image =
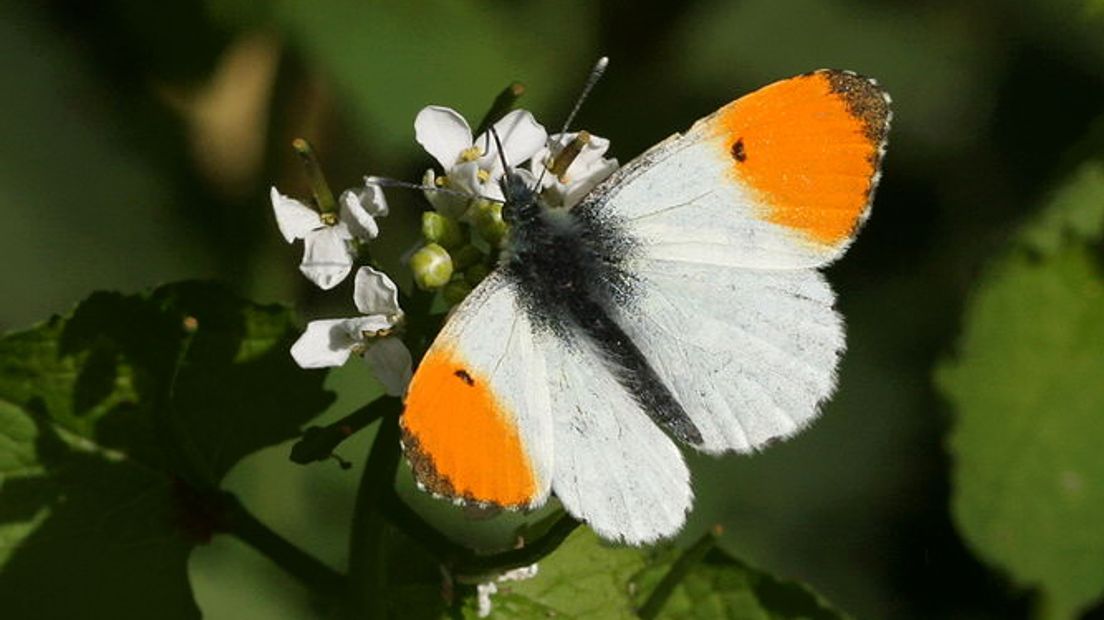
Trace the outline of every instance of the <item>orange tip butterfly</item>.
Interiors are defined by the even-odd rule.
[[[734,101],[655,146],[613,174],[571,209],[548,208],[520,174],[510,169],[502,180],[509,231],[498,267],[456,308],[412,377],[400,423],[405,453],[422,488],[459,502],[519,509],[539,508],[554,492],[568,512],[608,539],[639,545],[678,533],[693,502],[690,475],[677,442],[709,454],[752,451],[807,427],[836,386],[836,368],[845,345],[842,318],[833,308],[834,295],[819,269],[841,257],[868,215],[879,176],[890,120],[889,97],[874,81],[848,71],[818,70],[771,84]]]

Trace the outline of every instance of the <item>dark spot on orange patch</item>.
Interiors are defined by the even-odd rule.
[[[742,138],[740,138],[731,146],[731,153],[733,158],[738,162],[742,162],[746,161],[747,157],[744,143]]]
[[[459,369],[454,372],[454,375],[460,379],[469,386],[474,386],[475,382],[471,375],[467,371],[463,369]]]

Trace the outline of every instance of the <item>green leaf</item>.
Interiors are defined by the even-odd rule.
[[[573,618],[637,618],[637,611],[684,553],[672,547],[649,549],[610,546],[602,542],[587,528],[578,528],[557,551],[539,563],[537,575],[525,581],[496,581],[498,592],[491,597],[493,617],[504,619],[542,617]],[[844,617],[803,585],[778,580],[736,561],[719,549],[711,548],[702,561],[690,563],[659,611],[658,618],[758,618],[769,619],[802,618],[836,619]],[[464,618],[478,618],[478,601],[469,598],[463,608]]]
[[[297,331],[286,308],[249,304],[210,284],[185,283],[163,287],[147,295],[94,294],[66,318],[55,318],[31,330],[0,338],[0,598],[11,617],[198,618],[185,568],[189,551],[219,528],[219,514],[212,498],[223,475],[245,454],[297,435],[300,426],[324,408],[331,398],[321,387],[323,373],[305,373],[293,365],[287,350]]]
[[[1104,162],[1090,161],[1079,168],[1068,182],[1058,188],[1049,201],[1049,205],[1040,215],[1038,220],[1024,230],[1022,235],[1023,241],[1030,248],[1044,255],[1050,255],[1060,251],[1071,242],[1099,240],[1104,231]]]
[[[834,609],[821,597],[803,584],[781,580],[746,566],[718,549],[713,549],[689,572],[672,592],[659,614],[658,618],[677,619],[698,619],[727,618],[777,620],[784,619],[837,620],[846,616]],[[648,581],[658,581],[674,561],[673,557],[667,562],[657,562],[638,578],[640,593],[652,591]],[[642,602],[643,598],[638,595],[637,600]]]
[[[1100,163],[1088,163],[1055,195],[1037,222],[1027,228],[1010,253],[993,266],[967,309],[958,357],[938,370],[938,384],[954,407],[956,416],[949,444],[954,457],[954,517],[962,534],[980,557],[1008,572],[1017,584],[1042,590],[1040,611],[1044,617],[1071,617],[1104,594],[1104,486],[1104,461],[1099,457],[1104,435],[1104,291],[1098,242],[1104,226],[1101,216],[1104,193]]]

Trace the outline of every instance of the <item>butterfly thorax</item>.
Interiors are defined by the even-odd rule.
[[[510,171],[504,178],[502,184],[507,199],[501,214],[509,227],[500,258],[501,265],[518,283],[525,294],[525,302],[544,327],[559,329],[572,318],[571,306],[586,302],[601,305],[611,302],[619,280],[625,279],[617,266],[624,257],[612,244],[598,243],[571,210],[548,206],[539,194],[526,184],[523,177]]]

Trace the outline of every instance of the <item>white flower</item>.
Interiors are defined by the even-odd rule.
[[[415,122],[416,139],[441,165],[446,174],[440,177],[431,169],[426,172],[422,182],[430,186],[447,187],[473,197],[483,197],[502,202],[503,196],[498,183],[504,171],[496,143],[488,131],[473,140],[471,128],[462,116],[450,108],[438,106],[427,106],[418,113]],[[513,168],[526,161],[544,145],[548,134],[528,111],[518,109],[509,112],[493,125],[501,141],[506,163]],[[467,209],[470,201],[464,197],[442,192],[426,191],[427,198],[440,213],[458,219]]]
[[[403,313],[398,304],[398,288],[385,274],[370,267],[361,267],[355,276],[354,297],[357,308],[364,316],[342,319],[319,320],[310,322],[304,332],[291,348],[291,355],[302,369],[342,366],[352,354],[360,355],[391,396],[402,396],[412,375],[412,358],[402,341],[393,334],[395,328],[403,319]]]
[[[542,178],[542,192],[549,205],[570,208],[576,204],[592,189],[616,170],[619,165],[616,159],[608,159],[603,157],[609,147],[609,140],[589,134],[589,140],[583,147],[564,173],[558,177],[545,169],[559,153],[579,135],[575,132],[564,134],[555,134],[549,137],[548,144],[531,158],[530,169],[536,178]]]
[[[342,282],[352,269],[355,249],[352,243],[353,239],[370,240],[380,233],[374,217],[387,215],[388,207],[381,188],[366,181],[364,186],[356,190],[347,190],[340,195],[338,212],[324,215],[299,201],[281,194],[274,186],[270,194],[278,226],[285,239],[291,244],[297,239],[304,239],[304,254],[299,268],[304,275],[322,289],[327,290]]]
[[[478,617],[483,618],[488,617],[492,610],[492,606],[491,596],[499,591],[496,582],[485,582],[477,585],[477,613]],[[538,565],[534,564],[527,567],[522,567],[508,571],[497,577],[497,582],[519,581],[534,578],[538,572]]]

